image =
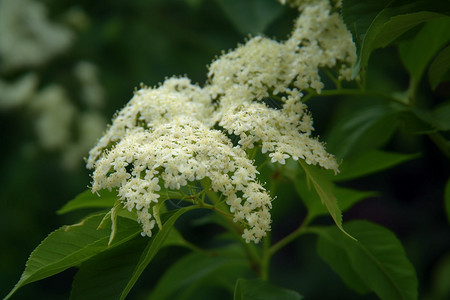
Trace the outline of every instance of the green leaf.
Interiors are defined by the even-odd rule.
[[[183,0],[192,8],[197,9],[199,7],[200,7],[204,0]]]
[[[425,11],[418,11],[421,9],[427,7],[420,6],[414,7],[414,4],[409,3],[400,7],[391,7],[384,10],[377,17],[383,16],[384,17],[389,16],[389,20],[385,23],[384,23],[374,41],[373,47],[372,51],[378,48],[386,47],[394,41],[404,33],[422,23],[437,18],[441,18],[443,15],[437,12]],[[400,14],[400,13],[407,12],[409,13]]]
[[[92,193],[91,190],[86,190],[75,198],[67,203],[60,209],[56,212],[59,214],[64,214],[75,210],[87,208],[108,208],[112,207],[118,198],[117,196],[117,192],[115,191],[102,190],[97,193]]]
[[[27,284],[53,275],[80,264],[84,261],[105,250],[119,245],[129,240],[138,234],[142,229],[137,222],[124,218],[119,218],[120,225],[115,238],[111,245],[108,248],[108,243],[110,235],[110,222],[105,222],[105,228],[97,229],[104,215],[100,214],[86,218],[79,224],[68,226],[64,226],[50,234],[32,253],[26,264],[26,267],[19,281],[14,288],[6,298],[8,298],[19,288]]]
[[[428,73],[430,84],[434,90],[439,84],[441,82],[445,80],[450,80],[448,75],[450,67],[450,46],[447,47],[440,51],[436,57],[431,64],[429,70],[429,75]]]
[[[399,109],[399,118],[402,122],[402,124],[409,133],[420,134],[431,134],[436,133],[440,130],[442,131],[446,131],[450,130],[450,101],[448,101],[443,103],[434,109],[434,111],[429,111],[424,109],[414,108],[405,108]]]
[[[328,239],[326,237],[326,233],[321,233],[324,237],[320,236],[317,242],[317,250],[319,255],[340,277],[348,287],[357,292],[361,294],[366,294],[371,291],[364,282],[358,272],[351,266],[351,261],[347,249],[342,245],[333,241],[333,236]]]
[[[184,238],[178,230],[174,227],[170,230],[170,231],[163,244],[163,247],[169,246],[173,246],[190,247],[190,245]]]
[[[382,299],[418,299],[418,283],[414,268],[407,258],[404,250],[400,242],[390,230],[367,221],[353,221],[345,224],[347,229],[358,241],[351,240],[334,227],[317,228],[313,229],[319,236],[317,244],[319,254],[341,277],[349,287],[359,292],[363,293],[369,290],[375,293]]]
[[[329,135],[327,142],[327,150],[339,158],[345,158],[349,156],[365,152],[369,150],[381,147],[387,142],[398,127],[398,112],[394,109],[385,105],[373,105],[355,110],[340,120],[333,128]]]
[[[144,250],[140,258],[138,263],[134,269],[132,274],[129,280],[120,297],[120,299],[125,299],[125,298],[140,276],[150,262],[164,244],[165,241],[168,237],[177,219],[183,214],[190,210],[198,207],[193,205],[176,210],[164,223],[162,227],[154,237],[150,241]]]
[[[432,271],[433,276],[430,289],[431,291],[430,296],[425,299],[441,299],[441,300],[450,298],[450,286],[448,283],[448,278],[450,278],[450,252],[448,252],[436,262],[433,270]]]
[[[355,42],[357,47],[358,57],[354,67],[353,74],[355,76],[359,73],[360,69],[365,69],[371,54],[374,50],[381,47],[385,47],[391,43],[405,32],[422,23],[431,19],[440,17],[444,14],[448,14],[449,8],[447,1],[430,1],[424,0],[411,2],[405,1],[386,1],[372,0],[368,1],[350,0],[343,0],[342,13],[344,21],[352,33]]]
[[[450,39],[450,17],[443,17],[427,22],[415,36],[410,40],[399,43],[399,54],[406,68],[417,82],[420,80],[424,71],[431,60],[438,50],[439,51]]]
[[[345,23],[352,34],[354,42],[355,42],[358,48],[360,48],[366,34],[369,30],[373,22],[376,17],[392,0],[368,1],[344,0],[342,2],[342,16]]]
[[[95,193],[92,193],[91,190],[87,190],[78,195],[78,196],[64,205],[61,209],[56,212],[59,214],[64,214],[75,210],[89,208],[112,208],[118,199],[117,191],[110,191],[103,189]],[[160,196],[159,201],[161,202],[168,199],[182,199],[185,195],[184,193],[178,190],[173,190],[167,189],[163,187],[159,192]]]
[[[300,294],[295,291],[283,288],[270,283],[261,279],[239,279],[236,284],[234,296],[234,300],[270,300],[274,299],[281,300],[299,300],[303,298]]]
[[[271,0],[248,0],[244,1],[240,0],[217,0],[217,1],[229,19],[238,31],[244,35],[253,34],[259,34],[263,33],[267,26],[281,14],[283,8],[277,1]]]
[[[221,248],[206,250],[209,252],[201,253],[195,252],[185,256],[172,265],[164,274],[156,286],[149,299],[196,299],[194,295],[197,289],[201,289],[205,287],[220,286],[230,289],[231,294],[233,291],[235,282],[241,276],[254,276],[245,253],[240,245],[234,244]]]
[[[445,209],[446,213],[449,222],[450,224],[450,178],[447,182],[445,189],[444,196]]]
[[[308,218],[312,219],[318,216],[327,215],[328,211],[326,207],[322,204],[319,196],[316,191],[313,190],[308,186],[306,178],[299,176],[295,182],[295,187],[298,194],[301,198],[308,210]],[[342,211],[344,212],[360,201],[369,197],[376,196],[377,194],[376,192],[366,191],[359,191],[357,190],[339,187],[333,184],[332,188],[332,192],[335,196]]]
[[[119,298],[130,278],[148,242],[148,238],[141,237],[137,237],[132,240],[117,247],[105,251],[82,263],[75,277],[71,294],[71,299],[115,299]],[[162,247],[173,246],[185,246],[185,241],[181,235],[173,226],[170,232]]]
[[[342,214],[335,196],[333,193],[333,183],[324,175],[322,170],[315,166],[307,164],[299,159],[299,162],[305,172],[307,178],[312,184],[317,194],[327,209],[329,213],[340,230],[352,238],[342,227]]]
[[[361,201],[370,197],[378,196],[378,192],[372,191],[363,191],[335,186],[333,189],[334,194],[338,200],[339,206],[343,212],[347,211],[357,203]]]
[[[364,176],[391,168],[406,161],[417,158],[421,154],[407,154],[388,152],[377,150],[371,150],[358,156],[346,158],[339,167],[340,173],[334,176],[329,176],[330,180],[335,181],[344,181]]]
[[[382,0],[378,1],[374,0],[369,1],[347,0],[342,0],[342,16],[345,24],[352,34],[357,50],[357,60],[353,69],[353,77],[356,77],[361,68],[365,68],[368,60],[368,54],[370,55],[367,44],[370,37],[370,32],[374,30],[378,14],[386,8],[391,1],[389,0]],[[364,55],[365,51],[367,54]]]
[[[99,299],[116,299],[120,296],[137,264],[142,253],[148,242],[148,238],[144,237],[136,237],[136,238],[119,246],[100,253],[92,258],[82,263],[73,281],[70,299],[94,300]]]
[[[417,108],[404,108],[400,110],[398,115],[402,125],[408,133],[413,134],[429,134],[437,131],[434,119],[432,113],[426,110]]]
[[[433,123],[436,127],[438,129],[444,131],[450,131],[450,101],[447,101],[435,109],[432,114]]]

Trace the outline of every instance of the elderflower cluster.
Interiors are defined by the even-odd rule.
[[[63,16],[49,17],[47,7],[43,1],[31,0],[0,0],[0,114],[14,110],[25,112],[27,116],[31,116],[31,126],[37,137],[37,143],[32,146],[36,149],[57,152],[61,157],[61,162],[63,167],[69,170],[74,170],[79,167],[83,156],[94,144],[104,129],[106,121],[100,110],[104,103],[104,93],[97,72],[96,66],[88,62],[80,61],[75,64],[73,71],[67,69],[67,63],[63,64],[65,76],[72,76],[74,80],[69,83],[79,88],[79,93],[69,93],[66,87],[56,81],[47,83],[41,76],[45,66],[52,63],[53,58],[63,53],[75,42],[76,34],[74,28],[81,28],[86,25],[86,17],[80,9],[72,9]],[[66,19],[64,23],[56,22],[51,19],[62,19]],[[76,103],[82,101],[82,107]],[[67,27],[68,22],[73,28]]]
[[[331,13],[331,6],[328,1],[315,1],[305,7],[295,23],[294,29],[289,39],[283,42],[279,42],[263,37],[254,37],[245,44],[219,58],[210,65],[209,72],[210,86],[206,87],[214,96],[220,98],[218,123],[229,132],[228,133],[240,136],[240,145],[245,148],[252,148],[255,143],[261,143],[263,152],[271,152],[272,162],[284,163],[288,157],[305,159],[307,163],[318,164],[327,169],[332,169],[337,173],[337,164],[333,157],[325,151],[323,145],[310,135],[313,129],[311,116],[306,112],[306,106],[301,102],[302,90],[313,89],[320,93],[324,86],[319,75],[319,68],[339,67],[340,79],[350,80],[351,76],[351,67],[355,59],[355,48],[351,36],[337,13]],[[280,110],[275,110],[264,105],[261,100],[277,96],[283,104]]]
[[[304,9],[296,21],[294,29],[289,39],[283,42],[279,42],[259,36],[250,39],[247,43],[224,55],[210,66],[208,74],[213,87],[211,91],[217,94],[242,94],[236,99],[235,95],[230,96],[233,102],[243,99],[247,100],[251,99],[260,100],[265,97],[269,97],[271,92],[276,95],[296,88],[300,90],[311,88],[319,92],[324,87],[319,75],[319,69],[339,66],[341,79],[351,80],[351,67],[356,58],[355,47],[350,34],[337,13],[332,13],[330,4],[326,0],[318,1]],[[246,87],[248,91],[243,91],[242,87]]]
[[[228,107],[227,108],[220,120],[219,125],[227,130],[229,134],[234,134],[240,137],[239,144],[244,149],[249,148],[253,148],[255,144],[261,145],[262,153],[268,152],[272,163],[277,162],[285,165],[285,160],[291,157],[295,160],[303,159],[309,164],[317,164],[327,169],[331,169],[337,172],[337,163],[333,156],[327,153],[323,145],[317,139],[312,137],[311,134],[313,129],[311,116],[306,110],[306,105],[300,102],[300,94],[293,92],[284,102],[282,109],[278,110],[268,108],[265,104],[257,102],[245,102]]]
[[[41,66],[57,54],[62,52],[69,47],[73,39],[73,33],[65,27],[59,24],[50,22],[47,18],[47,13],[45,5],[39,1],[29,0],[2,0],[0,3],[0,55],[3,59],[0,65],[0,69],[7,70],[15,69],[33,66],[31,67]]]
[[[244,238],[248,241],[259,241],[270,227],[270,217],[271,199],[264,189],[256,180],[257,171],[251,160],[246,157],[246,153],[238,147],[234,147],[228,138],[221,132],[217,130],[212,130],[196,119],[188,116],[176,116],[169,122],[160,125],[153,130],[146,130],[141,127],[135,129],[118,143],[100,159],[96,163],[96,168],[93,174],[94,183],[93,187],[94,191],[104,187],[117,187],[119,196],[125,199],[124,206],[130,210],[136,209],[143,228],[143,234],[151,236],[151,230],[155,223],[150,211],[152,205],[158,202],[158,192],[162,186],[169,189],[179,189],[190,181],[210,179],[212,191],[220,192],[224,195],[236,222],[244,222],[249,225],[244,232]],[[130,166],[132,171],[127,170]]]
[[[169,78],[157,88],[142,87],[122,110],[117,114],[108,130],[91,151],[87,163],[87,168],[94,169],[92,187],[93,192],[103,189],[117,189],[120,198],[127,209],[136,211],[143,228],[143,235],[151,236],[152,230],[155,224],[161,188],[177,190],[193,181],[208,179],[212,190],[224,195],[235,222],[241,223],[244,228],[243,238],[248,242],[258,242],[270,230],[271,218],[269,212],[272,200],[257,178],[258,173],[246,150],[257,146],[274,163],[285,164],[287,158],[291,158],[338,172],[337,162],[318,139],[312,136],[313,128],[312,118],[301,98],[304,92],[315,90],[320,93],[324,86],[319,75],[319,68],[338,68],[341,79],[350,79],[350,68],[355,59],[355,49],[351,37],[337,13],[333,13],[328,0],[310,1],[303,7],[290,37],[285,41],[279,42],[260,36],[251,38],[244,44],[218,58],[209,66],[208,81],[204,87],[192,84],[188,78]],[[231,142],[231,135],[239,137],[236,145]],[[270,106],[266,104],[268,99],[279,104]]]
[[[150,129],[162,124],[169,122],[178,116],[184,115],[192,117],[202,121],[211,126],[211,117],[214,108],[211,104],[211,98],[204,90],[197,86],[191,84],[190,80],[186,78],[172,78],[166,80],[163,85],[156,89],[149,89],[144,87],[136,92],[134,96],[127,104],[117,115],[114,119],[113,124],[109,127],[107,131],[100,139],[95,147],[91,149],[87,164],[87,168],[93,168],[98,157],[101,156],[105,149],[119,141],[136,128]]]

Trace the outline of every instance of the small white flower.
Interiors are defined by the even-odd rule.
[[[284,165],[285,163],[285,159],[289,158],[290,156],[286,154],[284,154],[280,152],[269,153],[269,157],[271,157],[271,162],[273,163],[277,162]]]

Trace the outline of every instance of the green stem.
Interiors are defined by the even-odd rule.
[[[251,161],[252,160],[255,158],[257,151],[257,147],[253,147],[252,149],[247,150],[248,157]]]
[[[203,191],[211,202],[215,205],[217,205],[220,201],[220,197],[219,197],[216,195],[218,194],[211,190],[211,186],[210,181],[204,179],[200,181],[200,183],[203,189]]]
[[[446,140],[440,133],[436,132],[428,134],[429,137],[435,144],[440,150],[443,153],[448,157],[450,158],[450,141]]]
[[[361,76],[361,80],[355,80],[356,83],[360,90],[365,90],[365,78],[362,78]]]
[[[261,271],[260,275],[263,280],[269,280],[269,275],[270,261],[273,255],[288,244],[296,239],[301,235],[307,232],[308,227],[306,226],[313,220],[307,215],[300,226],[294,231],[272,246],[270,248],[271,239],[269,234],[264,240],[263,251],[263,255],[261,261]]]
[[[341,88],[341,84],[340,80],[339,80],[333,75],[329,69],[326,69],[325,72],[330,79],[331,80],[332,80],[337,89],[340,89]]]
[[[418,85],[418,81],[412,76],[411,76],[408,89],[408,102],[410,106],[414,106],[415,104],[415,96],[417,91]]]
[[[264,162],[257,167],[258,172],[259,171],[263,169],[262,168],[270,161],[270,158],[267,158]]]
[[[271,257],[269,253],[270,250],[271,238],[270,232],[268,232],[266,237],[264,238],[263,243],[263,256],[261,260],[261,279],[268,281],[269,279],[269,275],[270,259]]]
[[[311,219],[308,214],[300,226],[294,231],[275,244],[269,249],[268,254],[268,260],[272,256],[282,248],[296,239],[305,232],[305,228],[306,229],[308,224],[312,221],[312,217]]]
[[[255,247],[253,244],[248,244],[241,238],[242,232],[241,228],[237,224],[233,222],[233,215],[221,210],[217,206],[220,202],[220,197],[218,197],[216,192],[210,190],[210,186],[206,181],[201,181],[202,186],[208,197],[212,201],[213,205],[203,202],[199,204],[198,203],[199,207],[206,208],[218,213],[223,217],[236,234],[244,249],[246,253],[249,260],[250,264],[255,270],[257,272],[259,272],[258,266],[262,265],[261,264],[261,260]]]
[[[277,100],[282,103],[286,103],[285,102],[282,98],[283,97],[280,97],[276,95],[275,95],[272,93],[270,93],[270,97],[276,100]]]
[[[234,217],[233,216],[233,215],[229,213],[223,211],[217,208],[216,206],[205,203],[201,203],[197,205],[201,208],[204,208],[209,209],[218,213],[228,218]]]

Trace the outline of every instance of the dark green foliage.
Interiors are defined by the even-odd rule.
[[[347,286],[355,299],[371,293],[382,299],[446,299],[449,295],[447,280],[450,269],[448,231],[450,219],[450,183],[449,179],[450,137],[450,94],[447,89],[450,79],[450,42],[449,1],[376,1],[343,0],[342,16],[357,46],[357,61],[352,74],[361,81],[343,84],[345,88],[328,84],[322,94],[313,95],[310,100],[314,118],[318,113],[325,116],[317,126],[320,134],[327,137],[327,151],[338,157],[340,173],[336,175],[301,161],[282,166],[268,163],[261,169],[259,178],[277,199],[273,203],[273,229],[270,237],[259,245],[245,244],[235,224],[217,214],[202,214],[198,206],[180,207],[180,196],[166,193],[162,198],[178,208],[162,214],[162,225],[151,238],[138,236],[141,230],[133,212],[119,209],[112,225],[109,214],[100,227],[105,212],[85,217],[83,212],[121,207],[116,192],[100,191],[100,197],[88,190],[62,206],[64,200],[85,189],[87,183],[85,171],[70,175],[61,173],[55,161],[41,153],[34,158],[27,157],[26,127],[22,125],[16,127],[12,117],[2,118],[2,129],[11,133],[3,150],[1,200],[6,204],[0,217],[6,247],[4,257],[12,257],[12,263],[5,262],[1,276],[7,280],[2,291],[13,299],[32,294],[37,298],[47,298],[48,292],[36,282],[71,268],[77,268],[70,295],[71,299],[123,299],[131,297],[158,299],[282,299],[323,298],[325,286],[307,294],[305,286],[322,286],[324,282],[333,282],[337,299]],[[143,81],[152,86],[167,76],[185,73],[196,81],[205,81],[205,65],[223,49],[233,47],[247,35],[268,32],[284,35],[289,29],[292,15],[274,0],[252,1],[141,1],[83,2],[79,4],[92,18],[71,55],[80,59],[93,59],[99,66],[109,99],[107,116],[130,99],[132,87]],[[332,273],[304,274],[308,261],[296,269],[296,262],[303,260],[288,245],[299,238],[301,247],[312,249],[314,244],[303,237],[304,233],[317,236],[317,253],[343,281],[338,283]],[[61,223],[78,223],[53,231],[31,253],[22,276],[11,291],[12,278],[16,279],[18,260],[25,260],[26,251],[36,245],[38,237]],[[55,16],[69,8],[69,1],[47,1]],[[285,271],[270,266],[277,262],[277,252],[291,262]],[[58,73],[55,66],[45,71],[44,78],[50,82]],[[43,225],[61,205],[58,214],[72,213]],[[164,257],[169,247],[183,250],[179,256]],[[276,99],[266,98],[264,103],[275,109],[281,108]],[[144,286],[136,284],[141,277],[150,278]],[[313,266],[309,272],[322,272],[321,266]],[[357,217],[379,222],[382,226],[367,220],[348,220]],[[261,164],[265,158],[258,154],[255,159]],[[112,228],[117,230],[109,246]],[[148,276],[155,266],[159,273]]]
[[[338,273],[348,286],[361,293],[373,291],[382,299],[417,299],[418,295],[417,288],[417,280],[414,268],[406,257],[403,247],[396,237],[388,230],[378,225],[373,224],[367,221],[354,221],[346,223],[346,228],[358,241],[349,239],[335,228],[321,228],[314,231],[319,235],[317,247],[319,255]]]
[[[290,290],[285,289],[278,287],[260,279],[253,279],[249,280],[243,279],[239,279],[236,286],[234,297],[235,300],[267,300],[271,299],[290,300],[297,300],[304,299],[297,292]]]

